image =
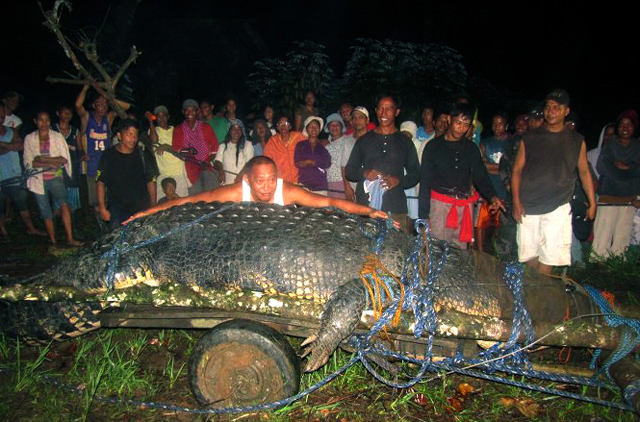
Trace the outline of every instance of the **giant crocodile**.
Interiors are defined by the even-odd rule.
[[[365,262],[375,248],[380,226],[379,221],[358,217],[335,210],[252,203],[231,204],[199,203],[179,206],[139,219],[107,235],[32,281],[37,285],[72,290],[103,298],[144,285],[159,289],[163,286],[182,287],[206,297],[206,292],[233,289],[258,292],[274,297],[293,298],[300,302],[322,307],[321,324],[318,334],[308,339],[310,356],[306,369],[312,371],[323,365],[342,340],[352,333],[368,303],[367,290],[359,275]],[[502,280],[502,270],[496,261],[481,255],[451,248],[435,285],[435,301],[438,308],[451,308],[464,314],[509,319],[513,311],[513,298]],[[5,291],[0,297],[0,327],[4,333],[39,339],[72,337],[99,326],[96,316],[109,300],[76,303],[58,297],[55,302],[47,302],[47,296],[15,297]],[[567,293],[564,283],[528,275],[525,288],[533,318],[559,322],[567,312],[570,316],[592,312],[592,306],[585,294]],[[390,273],[401,274],[414,239],[395,230],[390,230],[380,251],[381,263]],[[432,259],[439,260],[448,245],[431,238]],[[187,304],[209,307],[206,301]],[[127,302],[126,295],[119,295],[117,300]],[[12,298],[29,300],[5,301]]]

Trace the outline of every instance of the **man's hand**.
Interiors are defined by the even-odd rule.
[[[623,170],[627,170],[630,168],[628,164],[627,164],[622,161],[618,160],[614,162],[614,164],[618,169]]]
[[[364,177],[368,180],[374,180],[380,178],[382,178],[382,174],[376,170],[365,170],[364,173]]]
[[[345,184],[345,194],[346,200],[353,202],[355,202],[355,193],[353,189],[349,183]]]
[[[217,178],[220,185],[224,184],[225,182],[225,175],[224,170],[220,169],[217,172]]]
[[[400,180],[396,176],[386,175],[382,177],[382,185],[383,189],[388,190],[394,188],[399,185]]]
[[[105,208],[101,207],[99,210],[101,219],[104,221],[110,221],[110,212]]]
[[[133,215],[128,219],[121,224],[124,225],[125,225],[136,219],[152,214],[152,212],[148,212],[148,210],[143,210],[145,211],[141,211]]]
[[[504,201],[500,199],[496,196],[494,196],[491,200],[491,205],[490,203],[489,209],[492,211],[503,210],[501,211],[506,212]]]
[[[590,220],[594,220],[596,215],[596,205],[595,203],[590,206],[589,207],[586,214],[586,219]]]
[[[370,219],[371,218],[377,218],[388,219],[389,217],[387,213],[380,210],[372,210],[369,214]],[[400,223],[394,220],[393,224],[396,229],[400,229]]]
[[[296,163],[298,167],[306,168],[307,167],[311,166],[315,166],[316,164],[315,160],[311,159],[305,159],[307,160],[302,160]]]
[[[83,161],[88,162],[90,158],[89,159],[89,155],[85,153],[80,159]]]
[[[155,153],[160,156],[164,154],[164,152],[168,152],[171,147],[169,145],[161,144],[155,148]]]
[[[522,216],[526,215],[525,212],[524,207],[523,207],[521,202],[519,201],[514,201],[513,204],[513,208],[512,213],[513,217],[517,223],[522,223]]]

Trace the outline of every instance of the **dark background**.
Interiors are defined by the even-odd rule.
[[[254,61],[268,57],[281,57],[293,48],[293,41],[309,39],[324,45],[336,75],[340,76],[351,53],[349,48],[357,38],[394,39],[411,42],[445,44],[461,53],[470,76],[483,78],[494,86],[516,93],[524,99],[541,100],[552,88],[563,87],[572,96],[571,108],[579,114],[580,128],[590,146],[594,146],[602,126],[611,121],[625,108],[638,108],[638,17],[629,7],[608,2],[592,8],[585,1],[547,2],[512,2],[500,5],[487,5],[482,2],[411,2],[402,0],[379,2],[325,0],[321,2],[283,1],[278,2],[173,0],[76,1],[71,12],[65,11],[62,16],[63,29],[72,40],[83,27],[88,35],[101,26],[99,48],[100,56],[119,64],[127,58],[130,45],[136,45],[143,54],[128,72],[136,106],[142,111],[159,102],[167,104],[175,113],[184,97],[209,98],[219,103],[228,95],[238,96],[241,108],[250,104],[245,83]],[[3,4],[1,91],[16,90],[25,96],[25,101],[17,113],[27,123],[39,107],[52,109],[56,103],[72,104],[80,87],[48,84],[46,76],[69,77],[63,72],[74,72],[53,34],[41,24],[44,20],[37,2],[26,0]],[[487,127],[487,115],[496,110],[484,110],[479,103]],[[42,5],[48,10],[54,1],[44,0]]]

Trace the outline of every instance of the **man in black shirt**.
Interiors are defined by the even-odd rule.
[[[569,113],[569,96],[565,90],[555,89],[545,99],[544,114],[546,125],[526,132],[517,153],[513,167],[511,182],[513,205],[512,215],[518,224],[517,235],[519,262],[524,262],[544,274],[550,274],[553,266],[571,265],[571,233],[572,229],[570,200],[575,189],[576,174],[578,174],[589,203],[586,218],[591,219],[595,218],[596,206],[593,185],[586,155],[586,148],[582,135],[565,128],[565,119]]]
[[[117,134],[119,143],[102,154],[99,161],[97,179],[97,192],[100,215],[102,219],[109,222],[109,227],[113,230],[132,215],[147,208],[156,203],[156,185],[155,180],[157,173],[153,155],[147,155],[137,146],[138,138],[138,130],[136,121],[131,119],[124,119],[120,124]]]
[[[419,205],[419,217],[430,219],[431,233],[436,238],[452,242],[461,248],[466,249],[473,236],[472,207],[479,197],[478,192],[472,190],[474,184],[482,195],[489,200],[492,210],[504,209],[504,205],[496,195],[479,150],[475,143],[465,137],[472,123],[474,111],[468,104],[458,103],[451,112],[451,122],[446,133],[430,141],[423,150],[420,182]]]
[[[407,223],[407,200],[403,190],[417,185],[420,172],[420,166],[415,148],[411,141],[401,134],[395,125],[395,120],[400,112],[399,102],[396,96],[392,94],[382,94],[378,98],[375,109],[379,124],[377,128],[366,133],[357,140],[352,151],[345,169],[346,179],[357,182],[356,193],[356,199],[358,203],[392,213],[392,218],[397,221],[406,229]]]

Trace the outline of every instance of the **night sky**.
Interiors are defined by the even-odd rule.
[[[591,7],[585,1],[549,2],[512,2],[502,6],[487,6],[480,2],[412,2],[400,0],[389,2],[341,1],[306,2],[298,1],[260,2],[248,1],[222,2],[190,0],[143,0],[136,10],[133,29],[122,41],[113,61],[120,63],[127,57],[129,45],[135,44],[143,53],[131,74],[146,74],[146,85],[133,78],[134,96],[141,108],[157,100],[175,105],[188,96],[218,100],[232,92],[241,99],[246,95],[243,78],[251,71],[251,62],[267,57],[281,57],[293,47],[292,41],[310,39],[326,46],[335,74],[341,75],[355,38],[395,39],[409,42],[446,44],[462,54],[469,75],[483,78],[495,86],[520,94],[525,99],[542,100],[548,91],[557,87],[565,88],[572,97],[572,109],[579,114],[581,126],[589,144],[594,144],[602,126],[626,108],[640,109],[638,74],[637,17],[627,6]],[[67,85],[52,85],[45,82],[46,76],[62,76],[73,69],[52,35],[42,24],[43,19],[36,1],[24,0],[3,5],[1,91],[16,90],[27,98],[17,114],[25,120],[37,109],[50,107],[59,102],[72,104],[78,89]],[[112,4],[107,22],[117,21],[122,1],[76,1],[73,12],[64,12],[62,21],[68,30],[101,25],[106,12]],[[177,92],[163,93],[158,72],[168,67],[175,70],[169,75],[182,81]],[[250,46],[238,50],[237,60],[229,60],[229,45],[244,40],[234,35],[249,32],[253,34]],[[46,9],[53,4],[53,0],[43,0]],[[110,52],[111,46],[98,46]]]

